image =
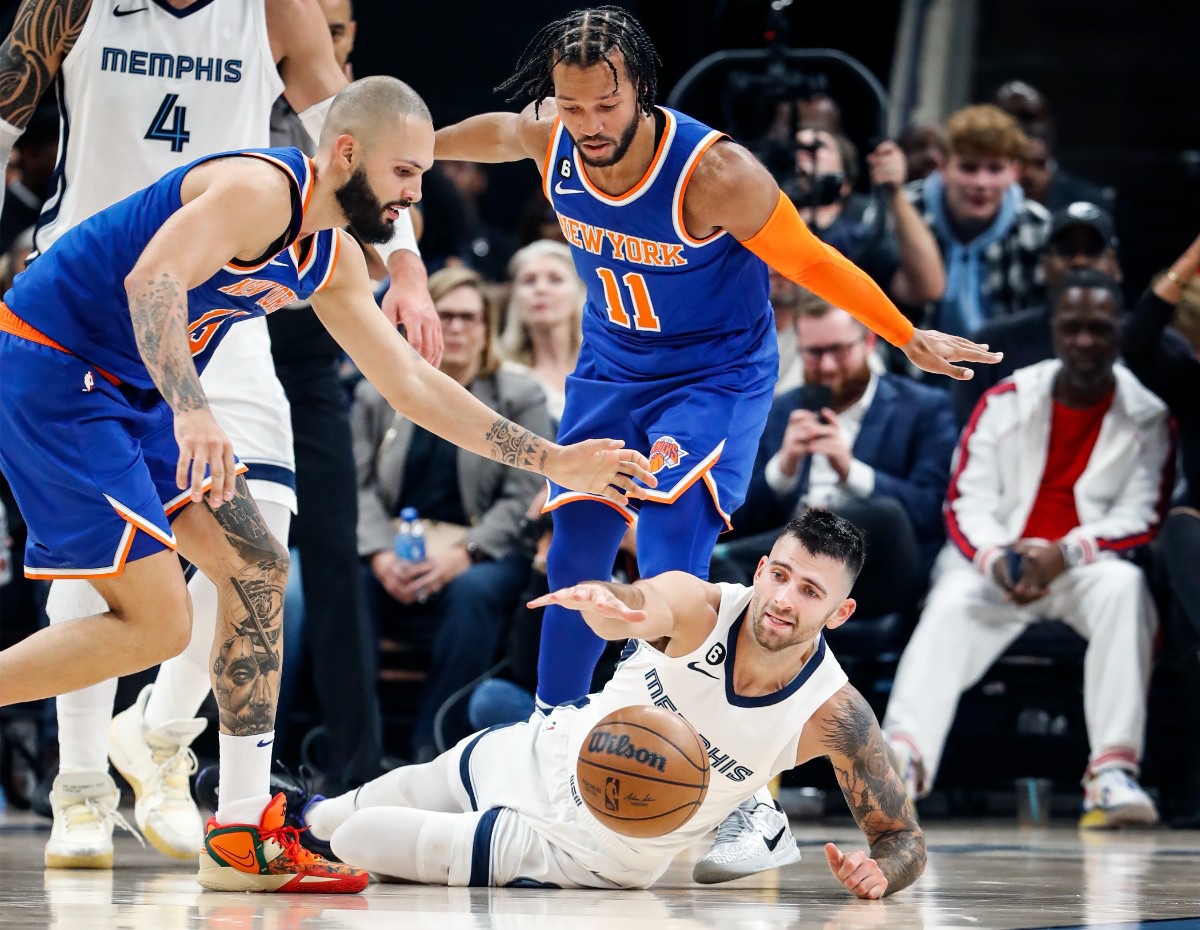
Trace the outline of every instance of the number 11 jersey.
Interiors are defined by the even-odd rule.
[[[94,0],[77,41],[64,58],[56,84],[60,114],[59,155],[49,197],[40,216],[34,239],[35,252],[43,253],[70,228],[163,175],[202,156],[222,151],[269,146],[270,109],[283,90],[270,47],[263,0],[200,0],[179,11],[163,0]]]

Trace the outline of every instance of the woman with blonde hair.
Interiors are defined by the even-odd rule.
[[[509,262],[510,297],[501,346],[508,361],[525,367],[546,391],[548,407],[556,427],[564,410],[566,377],[574,370],[582,338],[582,313],[586,292],[584,284],[576,272],[569,248],[565,243],[539,239],[518,250]]]
[[[529,559],[521,549],[523,516],[542,484],[538,476],[459,449],[400,415],[364,380],[357,388],[351,421],[358,477],[358,551],[370,570],[369,591],[379,625],[388,639],[415,642],[430,648],[431,658],[414,727],[412,752],[417,761],[432,756],[437,748],[434,721],[446,700],[491,666],[529,572]],[[449,267],[432,274],[427,285],[441,324],[444,346],[440,369],[503,416],[543,436],[550,432],[544,391],[529,374],[503,369],[497,346],[496,306],[480,274],[463,267]],[[407,507],[415,508],[426,527],[426,555],[423,561],[409,562],[394,551],[394,519]],[[449,709],[441,735],[448,745],[470,732],[463,706]]]

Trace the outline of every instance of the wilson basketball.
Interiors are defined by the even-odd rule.
[[[625,707],[608,715],[592,728],[580,749],[576,773],[580,795],[593,816],[612,831],[630,837],[646,838],[662,836],[684,825],[693,816],[706,795],[710,776],[708,754],[697,732],[682,716],[652,705]]]

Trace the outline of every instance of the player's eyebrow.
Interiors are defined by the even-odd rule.
[[[794,575],[798,574],[797,569],[792,564],[776,559],[772,559],[767,562],[768,566],[776,566],[781,568],[786,571],[789,575]],[[825,587],[817,581],[805,575],[800,575],[801,581],[818,590],[824,598],[828,593]]]
[[[426,172],[431,167],[413,159],[402,158],[396,160],[396,166],[407,166],[415,169],[421,172]]]
[[[615,89],[596,99],[605,100],[619,95],[620,89]],[[556,98],[563,101],[576,102],[576,98],[564,94],[556,93]]]

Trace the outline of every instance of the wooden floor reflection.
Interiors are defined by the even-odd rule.
[[[193,867],[169,862],[122,834],[117,839],[117,868],[111,872],[45,871],[41,864],[47,823],[30,815],[0,816],[0,928],[183,930],[190,927],[223,930],[451,930],[492,927],[504,930],[638,930],[663,927],[768,930],[779,928],[882,930],[896,928],[1033,928],[1099,925],[1124,928],[1155,920],[1155,930],[1200,926],[1200,833],[1160,830],[1137,833],[1081,834],[1068,823],[1043,829],[1020,829],[1002,822],[929,824],[930,865],[918,885],[882,902],[859,902],[840,891],[828,873],[820,847],[827,839],[854,847],[860,837],[850,824],[797,824],[805,855],[797,866],[719,886],[697,886],[690,881],[691,861],[703,848],[690,849],[652,890],[626,892],[459,889],[373,883],[361,896],[251,896],[202,892],[192,880]]]

